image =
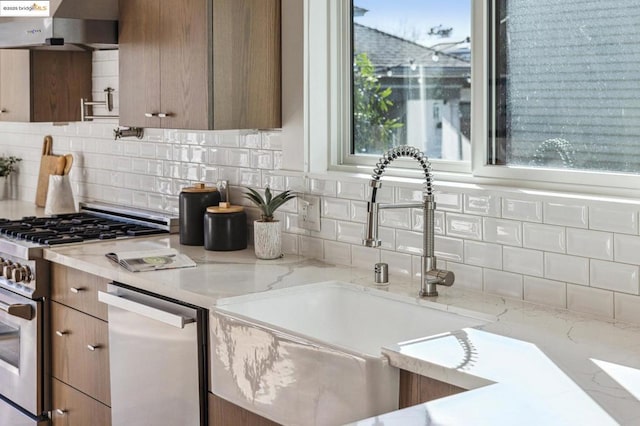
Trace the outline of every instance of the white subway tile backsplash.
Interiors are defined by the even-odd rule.
[[[567,308],[574,311],[587,313],[612,318],[614,314],[614,292],[594,288],[575,285],[571,284],[567,284]]]
[[[523,246],[527,248],[563,253],[566,252],[566,239],[565,228],[560,226],[523,223]]]
[[[311,236],[318,238],[328,239],[333,240],[337,240],[337,224],[336,220],[322,218],[321,221],[320,232],[315,231],[311,231]]]
[[[321,195],[331,197],[336,197],[337,193],[337,185],[336,181],[331,180],[317,179],[309,179],[309,192],[315,195]]]
[[[543,252],[539,251],[514,247],[504,247],[503,252],[503,269],[506,271],[539,277],[544,276],[544,269]]]
[[[289,213],[285,213],[284,218],[283,230],[288,233],[295,234],[307,234],[306,230],[300,227],[297,214]]]
[[[613,234],[599,231],[593,231],[571,228],[567,228],[566,239],[567,237],[567,253],[574,255],[599,259],[608,260],[613,260]]]
[[[490,269],[483,269],[484,291],[488,293],[500,296],[521,299],[523,298],[523,279],[522,275]]]
[[[589,285],[589,260],[585,258],[553,253],[545,253],[544,258],[545,278],[584,285]]]
[[[351,216],[351,204],[349,200],[345,199],[341,199],[326,197],[322,197],[322,214],[324,217],[343,220],[349,220]]]
[[[133,173],[142,174],[146,174],[148,170],[148,161],[144,159],[138,158],[133,158],[131,164],[131,170]]]
[[[394,203],[394,189],[392,186],[384,185],[377,189],[376,196],[376,202],[383,203]],[[372,189],[369,185],[365,185],[365,200],[370,200],[371,198]]]
[[[368,203],[364,201],[351,201],[350,204],[351,208],[350,209],[350,219],[355,222],[365,223],[367,219],[367,207]]]
[[[266,133],[262,133],[262,149],[278,150],[282,150],[283,147],[281,133],[279,132],[268,132],[270,133],[264,132]]]
[[[614,297],[615,319],[620,321],[634,323],[636,324],[640,323],[640,297],[619,293],[614,293]]]
[[[640,263],[640,237],[620,234],[614,234],[614,258],[616,262],[621,262],[639,265]]]
[[[239,138],[239,146],[244,148],[248,148],[255,149],[260,148],[262,144],[262,135],[259,133],[254,133],[252,134],[246,134]]]
[[[238,173],[239,185],[245,186],[258,187],[261,182],[261,172],[250,169],[239,169]]]
[[[156,150],[156,158],[162,160],[172,160],[173,158],[173,150],[170,148],[173,146],[165,143],[158,143],[160,144],[155,144]]]
[[[411,229],[411,209],[386,209],[379,211],[379,221],[380,225],[384,226],[397,228],[404,229]]]
[[[408,203],[423,202],[423,191],[421,190],[412,189],[400,187],[396,188],[396,203]]]
[[[542,201],[523,200],[504,198],[502,201],[502,217],[505,218],[525,221],[534,222],[542,222]]]
[[[422,255],[423,238],[423,234],[415,232],[400,230],[396,230],[396,245],[395,250],[399,252],[407,253],[411,254]]]
[[[395,235],[396,231],[392,228],[379,227],[378,232],[378,237],[381,242],[381,248],[387,250],[394,250],[396,245],[395,243],[396,239]]]
[[[331,263],[341,265],[349,265],[351,261],[351,245],[334,241],[324,241],[324,260]]]
[[[282,151],[274,151],[273,154],[273,169],[276,170],[281,170],[282,168],[282,162],[283,160]]]
[[[609,290],[637,295],[640,295],[640,282],[639,277],[640,269],[638,266],[597,260],[591,260],[590,265],[590,286]]]
[[[240,177],[240,169],[235,168],[231,167],[218,167],[218,173],[219,179],[228,181],[230,185],[238,185],[240,182],[239,175]]]
[[[465,240],[464,243],[464,254],[465,264],[497,269],[502,269],[502,247],[501,245],[475,241]]]
[[[576,227],[579,228],[587,228],[588,224],[588,206],[581,204],[562,202],[544,202],[543,212],[544,222],[550,224]]]
[[[451,236],[478,240],[482,239],[482,217],[457,214],[447,213],[445,218],[446,224],[446,235]]]
[[[148,172],[150,175],[157,176],[162,176],[163,174],[163,162],[160,160],[147,160],[148,168]]]
[[[460,213],[462,212],[462,194],[458,193],[437,191],[434,193],[437,209],[443,211],[457,212]]]
[[[638,234],[638,213],[637,208],[630,206],[591,206],[589,209],[589,225],[591,229],[613,232],[632,234]]]
[[[438,259],[449,260],[456,262],[463,262],[464,258],[464,240],[439,236],[435,236],[434,241],[434,248],[435,254]]]
[[[534,303],[551,306],[563,309],[567,307],[567,294],[566,283],[562,282],[549,280],[535,277],[524,276],[524,300]]]
[[[299,253],[298,246],[298,236],[294,234],[290,234],[283,231],[282,238],[282,250],[284,254],[289,254],[296,255]]]
[[[194,181],[199,180],[200,172],[200,165],[196,163],[180,163],[180,179],[190,180]]]
[[[337,221],[337,240],[343,242],[355,244],[362,244],[364,237],[364,231],[365,229],[363,224],[349,222]]]
[[[484,217],[483,221],[484,241],[516,246],[522,246],[522,223],[518,221],[490,218]]]
[[[199,181],[207,183],[215,183],[218,179],[218,167],[214,166],[204,165],[199,165]]]
[[[144,158],[156,158],[156,148],[155,144],[147,142],[138,142],[139,144],[139,155]]]
[[[468,214],[475,214],[494,217],[500,217],[501,213],[501,197],[493,195],[478,195],[464,194],[464,212]]]
[[[365,188],[364,184],[358,183],[338,181],[337,184],[337,194],[338,198],[347,198],[353,200],[364,200]]]
[[[390,279],[392,279],[395,274],[406,278],[412,275],[412,256],[408,254],[404,254],[385,250],[381,250],[381,262],[387,263],[389,266],[389,271]]]
[[[299,236],[299,251],[300,255],[312,258],[319,259],[323,259],[324,255],[323,246],[324,240],[310,237],[303,236]]]
[[[225,165],[237,167],[252,167],[251,162],[251,151],[247,149],[228,149],[227,152],[226,164]]]
[[[251,166],[252,168],[273,170],[273,158],[272,151],[262,150],[251,150]]]
[[[277,175],[272,172],[268,172],[264,171],[262,175],[263,180],[262,185],[264,188],[268,187],[272,190],[281,191],[285,191],[285,181],[284,176]]]
[[[455,284],[456,288],[464,288],[477,291],[483,291],[483,272],[481,267],[471,266],[465,264],[452,262],[447,262],[447,269],[455,274]]]
[[[373,270],[374,264],[380,262],[380,250],[378,249],[357,245],[352,245],[351,250],[351,264],[355,267],[366,269],[370,269],[372,272],[371,276],[373,277]]]

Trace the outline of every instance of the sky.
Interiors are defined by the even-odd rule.
[[[369,10],[364,16],[356,18],[357,23],[382,30],[389,33],[418,42],[427,46],[431,46],[438,43],[461,41],[470,35],[470,14],[471,0],[354,0],[354,5]],[[440,26],[447,28],[453,28],[449,38],[444,38],[428,34],[431,28]]]

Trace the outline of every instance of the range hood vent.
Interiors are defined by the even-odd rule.
[[[72,50],[117,49],[118,23],[118,0],[50,0],[51,17],[22,17],[0,18],[0,48],[38,48]]]

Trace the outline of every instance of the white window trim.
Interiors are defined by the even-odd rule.
[[[344,172],[351,175],[370,174],[377,156],[354,156],[349,154],[351,113],[349,103],[350,67],[344,67],[344,61],[351,63],[349,43],[342,43],[344,36],[350,32],[349,11],[350,2],[339,0],[304,0],[305,43],[304,62],[305,126],[304,143],[305,149],[304,172],[315,174],[331,172]],[[528,168],[524,167],[487,165],[488,155],[487,121],[488,101],[488,48],[488,4],[496,0],[472,0],[472,6],[472,106],[471,129],[473,143],[471,163],[432,160],[432,165],[437,181],[442,181],[491,185],[573,193],[630,197],[640,197],[640,175],[616,173]],[[388,172],[394,176],[419,179],[420,175],[410,160],[398,160],[397,167]]]

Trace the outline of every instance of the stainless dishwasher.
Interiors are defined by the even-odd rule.
[[[206,310],[153,294],[139,291],[118,282],[108,285],[108,292],[99,292],[98,299],[108,305],[112,418],[113,425],[140,425],[195,426],[207,424],[207,335],[206,331],[207,315]]]

